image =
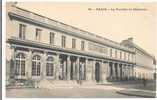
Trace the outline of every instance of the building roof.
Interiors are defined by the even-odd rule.
[[[124,45],[128,45],[132,48],[134,48],[139,51],[148,56],[154,59],[155,61],[155,56],[154,56],[151,54],[150,54],[145,50],[133,42],[133,38],[129,38],[127,39],[122,41],[121,44]]]
[[[110,46],[114,48],[116,48],[127,51],[132,52],[134,51],[130,49],[129,48],[124,46],[119,43],[108,39],[98,35],[96,35],[93,33],[80,29],[70,25],[68,25],[64,23],[51,19],[45,16],[40,15],[36,13],[32,12],[22,8],[18,7],[14,5],[12,5],[13,9],[11,12],[19,15],[22,16],[32,19],[42,22],[46,23],[47,24],[53,25],[64,30],[72,31],[73,35],[80,34],[78,35],[83,35],[83,37],[91,38],[91,40],[95,40],[98,43],[104,44],[105,45]]]

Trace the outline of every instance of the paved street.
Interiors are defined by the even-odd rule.
[[[9,89],[9,87],[6,91],[7,93],[7,97],[22,97],[33,98],[31,97],[38,98],[38,97],[45,98],[55,98],[59,97],[61,98],[76,97],[93,98],[97,97],[98,98],[106,97],[107,98],[128,98],[145,97],[143,96],[139,96],[138,94],[139,92],[136,93],[137,96],[135,96],[127,95],[126,92],[130,93],[128,94],[133,94],[135,90],[136,91],[142,91],[140,92],[144,95],[147,95],[153,92],[155,92],[155,89],[152,89],[156,87],[156,83],[157,82],[153,81],[148,82],[146,87],[142,87],[144,86],[139,82],[133,82],[129,81],[131,82],[114,82],[110,84],[97,84],[99,85],[93,84],[89,84],[77,85],[79,84],[72,85],[66,84],[58,85],[56,84],[53,88],[52,86],[50,90],[50,86],[49,86],[45,88],[29,88],[13,89]],[[123,93],[119,93],[118,91],[125,92]],[[44,82],[43,84],[45,85],[46,83],[47,85],[49,84]],[[148,91],[150,92],[147,92]],[[145,93],[147,94],[144,94]]]
[[[63,98],[70,97],[82,97],[86,98],[90,97],[95,98],[95,97],[100,98],[104,97],[109,98],[134,98],[137,96],[129,96],[121,94],[116,93],[116,90],[119,88],[112,88],[112,86],[104,86],[106,87],[102,86],[105,88],[97,87],[95,87],[91,88],[93,87],[87,88],[83,87],[67,88],[64,87],[60,88],[56,88],[49,90],[51,89],[7,89],[7,97],[26,97],[30,98],[35,97],[33,98],[39,97],[44,98],[55,97],[53,98],[59,97]]]

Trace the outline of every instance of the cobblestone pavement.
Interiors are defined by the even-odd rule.
[[[103,89],[102,86],[88,87],[80,86],[82,87],[64,87],[49,89],[34,89],[30,88],[22,89],[7,89],[6,91],[6,95],[7,97],[11,97],[24,98],[22,97],[29,98],[39,98],[37,97],[44,98],[58,98],[58,97],[62,98],[66,98],[71,97],[71,98],[75,97],[79,98],[83,97],[84,98],[105,98],[103,97],[108,98],[134,98],[137,96],[129,96],[121,94],[116,93],[116,90],[120,90],[121,89],[110,86],[103,86]]]

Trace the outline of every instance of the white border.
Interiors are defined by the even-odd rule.
[[[6,31],[6,5],[5,1],[2,1],[2,13],[3,11],[2,16],[2,100],[4,100],[6,96],[5,92],[6,93],[5,87],[6,81],[5,82],[6,77],[6,73],[5,75],[6,71],[6,66],[5,68],[6,65],[5,61],[6,63],[6,50],[5,52],[6,48],[5,50],[6,44],[5,40],[6,42],[6,33],[5,35]]]
[[[30,1],[28,2],[33,2],[44,1],[44,2],[48,1],[52,2],[50,1],[54,2],[52,1],[57,2],[156,2],[157,0],[3,0],[6,1],[12,1],[25,2]]]
[[[118,2],[138,2],[136,3],[141,2],[145,2],[147,3],[152,2],[156,3],[157,0],[74,0],[76,1],[72,0],[2,0],[2,13],[3,11],[2,16],[2,100],[18,100],[16,99],[23,100],[27,100],[34,99],[32,100],[45,99],[43,100],[52,99],[59,99],[57,98],[6,98],[6,90],[5,86],[6,82],[5,79],[6,81],[6,50],[5,52],[6,48],[6,33],[5,35],[6,31],[6,2],[12,1],[16,2],[14,1],[21,2],[26,2],[30,1],[28,2],[34,1],[32,2],[36,1],[34,2],[42,1],[47,2],[45,1],[58,2],[113,2],[111,3]],[[120,98],[100,98],[103,99],[122,99]],[[66,98],[68,99],[80,99],[78,98]],[[99,99],[97,98],[86,98],[87,99]],[[59,98],[60,100],[64,100],[65,98]],[[145,98],[139,98],[142,99],[147,99]],[[86,99],[84,98],[82,98],[82,99]],[[131,98],[126,98],[129,99]],[[137,97],[136,99],[138,99]],[[152,99],[154,99],[153,97]]]

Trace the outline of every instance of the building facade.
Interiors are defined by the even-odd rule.
[[[109,80],[128,80],[134,77],[138,77],[135,73],[137,74],[136,69],[141,68],[145,69],[142,75],[149,74],[144,78],[152,79],[152,71],[154,66],[153,63],[145,63],[142,59],[142,63],[147,64],[146,66],[137,66],[137,56],[139,60],[144,58],[139,56],[135,47],[130,47],[123,42],[122,43],[118,43],[102,37],[98,36],[94,34],[77,28],[51,19],[12,5],[7,4],[6,26],[7,30],[6,31],[6,65],[7,73],[6,71],[7,79],[7,85],[13,80],[22,80],[27,81],[29,80],[40,81],[44,79],[51,80],[62,80],[75,81],[81,80],[85,82],[92,82],[103,83]],[[151,56],[147,57],[146,55],[146,61],[151,62],[155,59]]]
[[[156,73],[155,68],[156,63],[155,58],[153,55],[151,55],[148,53],[143,49],[134,43],[133,44],[133,40],[134,39],[130,38],[126,40],[123,40],[121,44],[129,48],[131,48],[135,50],[135,60],[136,58],[135,62],[135,66],[136,66],[134,69],[134,76],[137,78],[142,79],[140,78],[152,79],[155,77],[152,75]]]

